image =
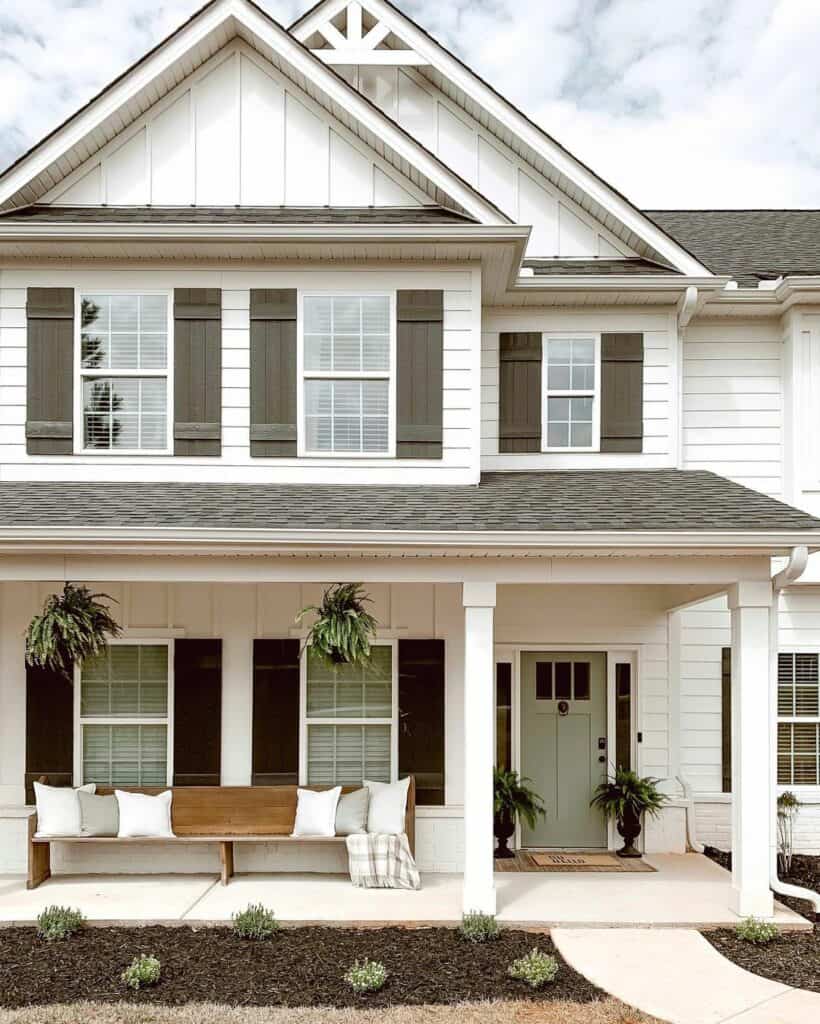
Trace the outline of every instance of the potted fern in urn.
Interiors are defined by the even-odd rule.
[[[314,613],[316,617],[306,636],[304,648],[308,648],[330,666],[345,665],[365,665],[369,663],[378,623],[366,607],[371,601],[360,584],[356,583],[335,584],[326,590],[320,605],[310,605],[300,611],[295,621],[300,625],[307,614]]]
[[[108,595],[91,592],[87,587],[66,582],[61,594],[52,594],[46,599],[42,611],[32,619],[27,630],[25,644],[25,659],[27,665],[58,672],[68,679],[72,677],[74,665],[82,663],[86,658],[102,653],[106,648],[109,639],[120,635],[122,629],[112,616],[109,607],[97,600],[101,598],[112,601]]]
[[[538,818],[546,816],[546,810],[541,798],[530,786],[531,779],[519,776],[517,772],[495,768],[494,773],[494,834],[498,844],[494,854],[495,859],[511,859],[516,855],[508,846],[508,842],[515,832],[516,820],[521,819],[533,830],[536,826]]]
[[[642,830],[643,816],[658,817],[668,797],[657,788],[661,780],[650,777],[639,777],[636,772],[618,767],[613,778],[601,783],[597,788],[590,805],[599,809],[607,819],[614,819],[619,834],[625,845],[615,853],[624,858],[641,858],[641,853],[634,845]]]

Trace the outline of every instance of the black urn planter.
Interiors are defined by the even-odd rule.
[[[515,832],[515,825],[514,818],[507,813],[503,813],[494,815],[494,834],[497,841],[497,845],[494,855],[495,859],[511,859],[515,857],[514,852],[508,848],[508,842]]]
[[[624,841],[624,847],[617,851],[617,856],[625,858],[641,858],[641,854],[634,844],[642,830],[640,814],[628,806],[623,816],[617,819],[617,831]]]

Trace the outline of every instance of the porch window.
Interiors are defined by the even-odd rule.
[[[302,376],[303,432],[301,446],[305,454],[389,455],[394,453],[395,357],[392,299],[387,295],[355,296],[330,296],[308,295],[304,297],[303,314]]]
[[[82,449],[88,451],[169,452],[169,299],[167,294],[94,294],[81,295],[79,385],[82,426]]]
[[[784,653],[778,655],[778,784],[789,786],[815,786],[820,784],[820,675],[818,670],[820,657],[817,653]]]
[[[306,659],[306,673],[304,726],[306,735],[304,776],[308,785],[360,785],[364,779],[389,783],[395,776],[396,757],[395,752],[396,689],[394,677],[395,656],[392,643],[374,646],[370,665],[365,668],[346,665],[328,666],[308,649]]]
[[[170,689],[168,644],[111,644],[104,653],[86,660],[78,671],[79,683],[77,700],[80,782],[112,786],[162,786],[169,783]]]
[[[542,445],[545,451],[597,451],[600,444],[599,382],[600,378],[600,343],[597,337],[545,337],[543,356],[544,391]]]

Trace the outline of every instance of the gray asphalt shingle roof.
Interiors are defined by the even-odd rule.
[[[441,206],[397,207],[238,207],[234,206],[126,207],[86,207],[34,205],[0,213],[0,222],[95,224],[164,224],[197,225],[231,224],[238,225],[367,224],[430,224],[441,225],[478,223],[472,218]]]
[[[479,486],[416,486],[366,487],[311,485],[254,485],[166,483],[132,483],[0,482],[0,534],[4,527],[64,527],[264,529],[286,530],[467,531],[784,531],[820,529],[820,520],[719,476],[703,471],[650,470],[501,473],[484,474]]]
[[[773,280],[781,276],[820,274],[820,210],[653,210],[645,212],[655,223],[687,249],[713,272],[720,275],[728,274],[743,287],[756,287],[761,280]]]

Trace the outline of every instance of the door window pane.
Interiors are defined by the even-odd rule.
[[[512,698],[512,665],[507,662],[499,662],[496,666],[496,765],[500,770],[507,771],[511,770]]]
[[[536,700],[553,700],[553,685],[552,674],[553,666],[551,662],[536,662]]]
[[[555,700],[572,700],[572,687],[571,683],[572,669],[572,664],[569,662],[559,662],[555,664]]]
[[[631,770],[631,665],[627,663],[616,663],[615,672],[616,705],[615,709],[616,727],[616,744],[615,757],[616,767]]]

